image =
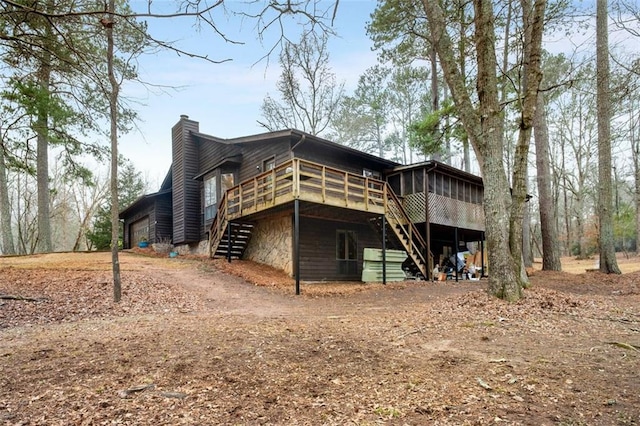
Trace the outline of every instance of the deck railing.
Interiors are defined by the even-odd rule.
[[[299,159],[293,159],[279,165],[273,169],[262,173],[228,190],[226,194],[226,219],[231,220],[261,211],[297,199],[339,207],[380,213],[384,213],[386,186],[385,182],[341,170],[305,160]]]
[[[211,256],[215,252],[228,223],[233,220],[281,205],[296,199],[326,205],[387,215],[389,222],[410,256],[425,275],[427,264],[425,257],[426,244],[403,208],[401,203],[386,182],[305,160],[295,158],[277,166],[273,169],[262,173],[227,190],[220,201],[217,215],[211,226],[210,241]]]

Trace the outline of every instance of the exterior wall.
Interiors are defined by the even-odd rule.
[[[240,149],[236,146],[210,140],[206,139],[201,141],[199,151],[200,163],[199,165],[201,174],[211,169],[220,162],[224,158],[236,155],[240,153]]]
[[[364,248],[382,248],[382,244],[379,236],[369,224],[338,222],[306,217],[300,217],[300,279],[304,281],[360,280],[361,278]],[[357,236],[357,252],[358,262],[357,273],[351,276],[340,274],[338,268],[338,262],[336,258],[336,235],[338,230],[355,231]]]
[[[239,170],[239,178],[238,183],[245,180],[252,178],[256,175],[262,173],[262,164],[264,160],[275,157],[275,164],[277,165],[290,159],[290,142],[288,138],[280,141],[258,142],[249,142],[242,145],[242,163]]]
[[[198,149],[198,142],[191,136],[190,132],[197,132],[199,127],[197,122],[189,120],[187,116],[181,116],[180,121],[172,128],[172,153],[173,163],[172,167],[173,179],[173,190],[172,194],[173,210],[173,238],[174,244],[197,242],[200,238],[201,209],[200,204],[200,182],[193,179],[198,173],[199,168]]]
[[[329,149],[325,146],[321,147],[310,143],[302,143],[295,151],[296,158],[300,158],[343,170],[362,176],[364,169],[378,171],[382,177],[385,168],[390,166],[381,163],[377,163],[368,159],[347,153]]]
[[[243,257],[245,259],[263,263],[284,271],[289,275],[293,275],[292,252],[293,243],[292,222],[292,217],[289,215],[258,221],[253,229],[251,239]]]
[[[158,197],[155,204],[155,214],[154,227],[155,225],[154,233],[150,236],[153,238],[153,242],[162,242],[167,239],[173,239],[172,228],[173,230],[172,215],[172,197],[169,192]]]
[[[355,280],[360,281],[361,277],[364,248],[381,248],[382,244],[376,232],[369,225],[324,220],[302,216],[300,220],[300,278],[304,281]],[[293,275],[293,227],[291,215],[287,215],[271,219],[262,220],[255,225],[251,239],[243,258],[272,266]],[[339,273],[336,257],[336,234],[338,230],[356,231],[358,243],[358,264],[357,273],[349,276]]]
[[[156,230],[156,216],[154,203],[150,203],[142,206],[126,218],[123,225],[124,230],[123,241],[123,248],[132,248],[132,243],[130,239],[131,235],[131,225],[144,217],[149,217],[149,239],[150,243],[155,242],[154,237]]]

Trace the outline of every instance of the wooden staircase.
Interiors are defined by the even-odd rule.
[[[209,241],[210,253],[210,257],[226,257],[229,259],[240,259],[247,247],[251,236],[254,225],[250,223],[234,222],[230,222],[227,217],[227,201],[225,195],[220,202],[217,214],[212,224]]]
[[[392,232],[386,232],[387,239],[386,243],[391,245],[391,248],[405,250],[408,256],[410,273],[423,279],[426,278],[429,265],[426,259],[427,245],[420,233],[408,216],[400,201],[390,187],[387,184],[385,190],[385,215],[387,223],[387,229]],[[370,220],[372,225],[378,233],[382,235],[382,217],[377,217]]]
[[[385,233],[391,247],[407,251],[410,270],[416,276],[427,277],[429,266],[427,258],[427,244],[408,216],[400,201],[387,183],[320,164],[296,158],[288,161],[241,183],[227,191],[219,202],[217,213],[210,230],[209,244],[211,257],[220,256],[241,257],[250,239],[253,225],[241,219],[248,216],[297,199],[302,201],[367,212],[375,218],[370,222],[378,231],[382,231],[381,217],[384,213],[390,232]]]

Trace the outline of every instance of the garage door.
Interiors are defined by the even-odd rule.
[[[132,247],[136,245],[143,239],[149,241],[149,218],[148,216],[135,222],[131,226],[131,245]]]

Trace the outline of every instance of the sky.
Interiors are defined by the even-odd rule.
[[[201,132],[224,138],[232,138],[265,132],[256,122],[261,118],[260,107],[266,95],[277,96],[276,83],[280,73],[277,51],[268,60],[260,60],[273,44],[271,40],[257,40],[254,23],[221,13],[220,25],[227,35],[242,41],[245,45],[232,45],[215,36],[209,31],[196,31],[189,20],[175,20],[149,21],[149,31],[154,37],[174,41],[181,49],[206,55],[215,60],[232,59],[227,62],[216,64],[179,55],[171,51],[162,51],[139,58],[139,78],[148,84],[125,84],[121,95],[130,99],[140,118],[135,130],[120,136],[119,147],[121,154],[130,159],[149,181],[151,191],[156,191],[171,165],[171,128],[183,114],[200,123]],[[368,0],[341,0],[333,28],[338,34],[329,41],[330,63],[339,83],[344,81],[348,93],[354,88],[360,75],[369,67],[376,64],[376,53],[371,50],[372,44],[366,34],[366,25],[377,2]],[[297,42],[299,27],[290,24],[291,38]],[[147,3],[139,0],[133,3],[134,9]],[[266,37],[275,37],[277,32],[272,32]]]
[[[277,50],[267,60],[261,59],[273,45],[273,38],[279,36],[279,32],[270,31],[262,41],[257,38],[254,21],[243,19],[217,9],[213,14],[222,32],[243,45],[230,44],[204,28],[199,31],[193,27],[193,19],[180,19],[148,20],[151,36],[167,41],[174,41],[179,48],[218,60],[231,59],[226,62],[218,64],[178,55],[172,51],[161,51],[139,57],[139,76],[146,84],[125,84],[121,95],[130,99],[140,118],[135,130],[120,136],[120,152],[134,163],[149,182],[149,191],[157,191],[171,164],[171,128],[183,114],[200,123],[201,132],[224,138],[240,137],[265,132],[256,122],[262,118],[260,108],[266,94],[278,98],[276,83],[280,73]],[[375,0],[340,0],[333,28],[338,35],[329,40],[330,64],[339,82],[344,82],[348,94],[353,91],[360,76],[368,68],[376,64],[376,54],[366,33],[366,25],[376,5]],[[554,35],[545,34],[545,48],[553,53],[565,52],[572,56],[576,50],[593,54],[594,34],[571,30],[560,30]],[[300,28],[288,21],[287,33],[293,41],[298,41]],[[176,3],[166,0],[151,3],[168,12]],[[145,9],[148,0],[131,0],[134,10]],[[610,44],[616,44],[622,35],[611,31]],[[226,2],[231,9],[245,3],[239,1]],[[633,50],[637,52],[637,40],[632,40]],[[261,6],[265,2],[258,0],[253,5]],[[327,0],[327,5],[334,4],[333,0]],[[587,11],[594,8],[586,5]]]

